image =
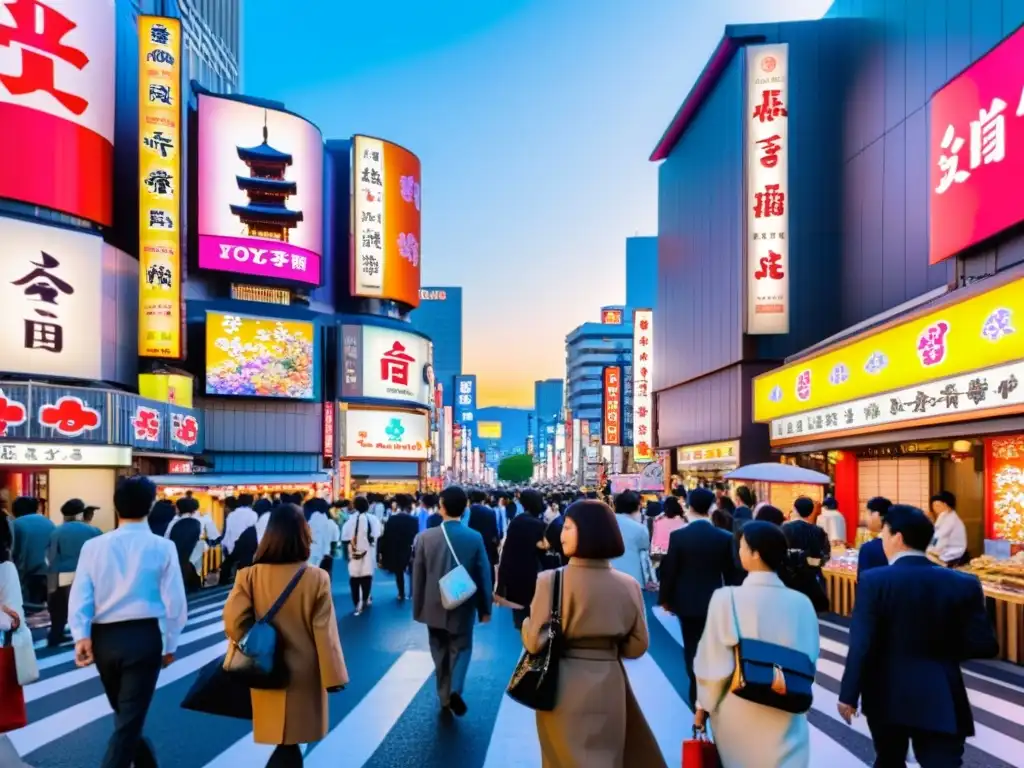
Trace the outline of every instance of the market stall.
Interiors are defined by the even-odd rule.
[[[827,474],[789,464],[767,462],[743,466],[724,475],[724,479],[734,488],[739,485],[747,485],[753,490],[758,500],[766,502],[788,514],[793,508],[793,503],[798,497],[805,496],[812,499],[818,508],[823,501],[825,488],[832,481]]]

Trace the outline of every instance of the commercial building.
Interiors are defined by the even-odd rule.
[[[602,415],[604,367],[621,366],[624,379],[632,376],[631,356],[633,340],[633,325],[624,306],[609,306],[600,309],[601,322],[590,322],[580,325],[566,336],[566,401],[573,418],[589,422],[589,435],[600,435]],[[624,439],[631,444],[632,394],[627,388],[622,415],[628,418],[624,431]]]
[[[463,307],[462,288],[454,286],[423,287],[420,292],[420,306],[410,313],[409,319],[415,329],[432,339],[434,370],[437,381],[442,387],[443,404],[451,407],[454,403],[454,379],[463,373]]]
[[[625,274],[626,296],[626,307],[633,309],[655,309],[657,300],[658,272],[658,238],[654,236],[635,236],[626,239]]]
[[[534,407],[531,427],[534,440],[535,452],[543,462],[547,459],[549,450],[555,443],[558,424],[564,420],[565,396],[563,379],[548,379],[536,381],[534,385]]]

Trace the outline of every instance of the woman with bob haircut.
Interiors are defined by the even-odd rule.
[[[580,500],[566,510],[560,545],[570,564],[558,570],[562,574],[561,619],[565,648],[560,663],[556,709],[535,714],[544,768],[622,768],[628,766],[663,768],[667,765],[631,689],[621,660],[640,658],[649,646],[646,610],[640,586],[633,577],[612,569],[610,561],[623,555],[625,547],[615,515],[609,506],[599,500]],[[522,628],[522,641],[528,653],[540,653],[547,640],[555,571],[545,571],[538,577],[535,595]]]
[[[694,674],[697,684],[697,708],[694,725],[702,726],[709,713],[722,767],[772,766],[778,768],[807,768],[810,764],[809,729],[806,714],[793,714],[743,699],[729,692],[735,668],[735,649],[741,639],[762,641],[799,651],[816,664],[819,654],[819,626],[814,607],[806,595],[786,587],[779,575],[786,563],[788,548],[785,534],[774,522],[758,519],[746,523],[742,530],[739,553],[743,568],[748,574],[742,586],[715,590],[710,603],[706,627],[699,644],[694,663]]]
[[[302,509],[292,504],[281,504],[270,512],[266,529],[255,555],[253,565],[240,571],[224,608],[225,631],[230,641],[239,642],[259,618],[264,616],[297,575],[298,581],[271,623],[278,632],[278,647],[288,671],[288,686],[279,690],[251,690],[254,742],[277,746],[267,765],[271,767],[302,766],[301,744],[321,740],[326,735],[329,722],[327,692],[341,689],[348,681],[333,604],[329,573],[317,567],[308,567],[312,536]]]

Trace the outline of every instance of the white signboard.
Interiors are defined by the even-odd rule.
[[[350,409],[344,412],[341,453],[342,459],[376,459],[423,460],[428,458],[429,438],[428,415],[403,411]]]
[[[356,135],[353,148],[353,162],[360,174],[378,182],[363,189],[357,188],[353,190],[353,222],[355,270],[353,292],[358,295],[381,296],[384,290],[385,252],[383,245],[385,235],[384,172],[384,141]]]
[[[424,406],[429,405],[431,400],[432,376],[427,368],[430,364],[431,345],[428,339],[412,333],[375,326],[363,326],[362,355],[363,359],[362,393],[364,397],[391,400],[411,401]]]
[[[648,309],[634,311],[633,324],[634,328],[633,347],[632,384],[633,389],[632,408],[633,460],[638,463],[649,462],[654,459],[654,436],[653,432],[654,414],[653,369],[653,311]]]
[[[4,321],[0,336],[0,370],[9,373],[32,374],[96,380],[103,378],[102,363],[103,338],[101,332],[100,312],[102,300],[103,240],[98,236],[7,218],[0,218],[0,242],[4,256],[0,262],[0,305],[3,309]]]
[[[746,48],[746,67],[747,71],[745,125],[746,158],[747,254],[746,265],[747,315],[746,333],[751,334],[786,334],[789,329],[789,275],[788,214],[789,210],[788,187],[788,44],[754,45]]]
[[[44,466],[48,467],[67,466],[98,467],[129,467],[132,462],[132,449],[126,446],[54,444],[48,443],[22,443],[0,442],[0,465],[9,466]]]
[[[789,416],[771,421],[771,441],[801,440],[810,437],[883,426],[888,429],[899,424],[944,417],[953,420],[970,418],[978,411],[1024,405],[1024,362],[1017,362],[923,384]]]

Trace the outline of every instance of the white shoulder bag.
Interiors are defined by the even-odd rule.
[[[39,680],[40,675],[31,632],[14,632],[12,646],[13,644],[16,670],[19,685],[26,686]]]
[[[476,584],[466,568],[460,562],[451,543],[444,522],[440,526],[448,548],[456,564],[454,568],[442,577],[439,581],[439,586],[442,605],[447,610],[454,610],[474,596],[477,590]]]

